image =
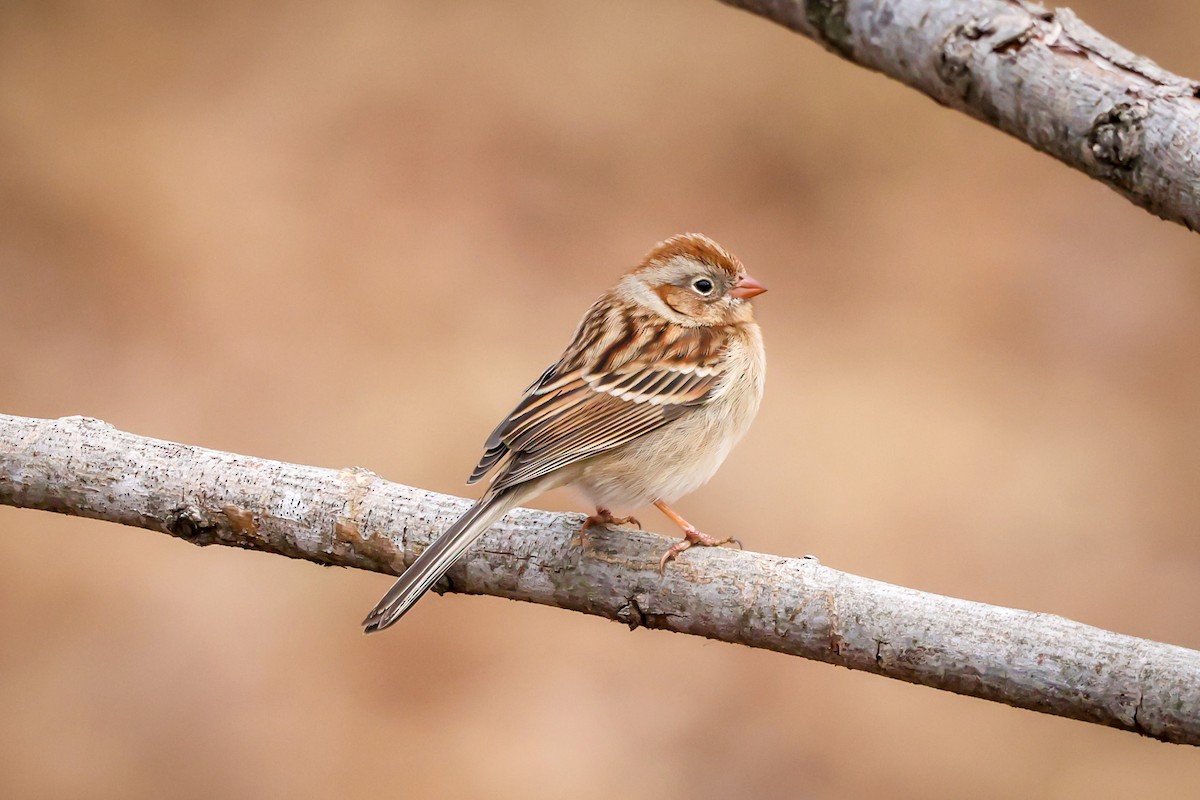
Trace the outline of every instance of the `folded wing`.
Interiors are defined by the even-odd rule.
[[[666,424],[709,399],[722,380],[724,361],[718,333],[711,328],[678,326],[641,318],[605,321],[606,307],[597,303],[584,320],[562,359],[545,371],[527,391],[518,405],[489,437],[484,453],[468,482],[474,483],[499,464],[492,490],[500,490],[547,474],[554,470],[625,444]]]

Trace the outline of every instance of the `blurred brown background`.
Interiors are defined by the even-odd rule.
[[[711,2],[623,2],[54,3],[6,1],[0,19],[0,412],[45,417],[85,413],[141,434],[331,468],[358,464],[398,481],[457,494],[492,425],[559,349],[589,302],[659,238],[698,229],[728,245],[773,289],[758,303],[771,357],[767,399],[756,426],[709,488],[680,506],[711,533],[737,533],[754,550],[819,557],[833,567],[938,593],[1059,614],[1129,634],[1200,648],[1200,239],[1018,143],[764,21]],[[724,797],[1015,797],[1184,796],[1200,783],[1196,751],[809,662],[490,598],[432,597],[387,636],[363,638],[357,624],[389,579],[216,547],[201,551],[160,535],[48,514],[0,508],[0,795],[7,797]],[[1185,1],[1080,0],[1073,7],[1098,28],[1182,74],[1200,75],[1200,5]],[[580,509],[565,493],[546,498],[546,507]]]

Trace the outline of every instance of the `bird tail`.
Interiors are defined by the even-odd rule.
[[[364,633],[374,633],[394,624],[430,589],[473,543],[496,521],[527,497],[519,484],[494,493],[489,491],[420,554],[416,560],[400,577],[363,621]]]

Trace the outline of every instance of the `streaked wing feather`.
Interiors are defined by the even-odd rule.
[[[718,345],[722,338],[710,329],[664,326],[646,318],[623,320],[614,333],[609,307],[599,302],[586,316],[562,359],[544,372],[487,440],[485,451],[469,482],[477,481],[492,468],[500,468],[492,488],[498,490],[548,474],[554,470],[624,444],[667,424],[691,407],[704,403],[723,377],[723,352]]]
[[[543,476],[556,469],[622,445],[654,430],[676,418],[689,407],[702,403],[719,380],[721,375],[693,375],[664,370],[644,370],[632,375],[631,384],[660,385],[661,392],[630,392],[621,388],[605,391],[581,377],[580,384],[563,387],[559,390],[566,393],[563,402],[546,405],[540,414],[526,419],[504,436],[511,458],[504,464],[495,484],[498,489]],[[617,381],[617,387],[627,381]]]
[[[547,396],[545,391],[547,387],[557,385],[553,379],[559,363],[555,363],[546,369],[523,393],[522,399],[510,414],[490,434],[485,444],[485,452],[467,480],[468,485],[478,482],[509,452],[509,447],[505,440],[506,431],[510,429],[515,419],[528,412],[530,405],[534,405]]]
[[[670,420],[662,411],[662,407],[616,401],[625,407],[627,413],[608,420],[595,420],[566,431],[551,443],[535,451],[515,451],[512,459],[497,478],[496,484],[502,488],[543,476],[559,468],[619,446],[659,427]]]

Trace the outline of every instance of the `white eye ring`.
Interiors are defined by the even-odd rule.
[[[692,282],[692,288],[698,293],[705,296],[711,294],[714,288],[713,282],[706,278],[698,278]]]

